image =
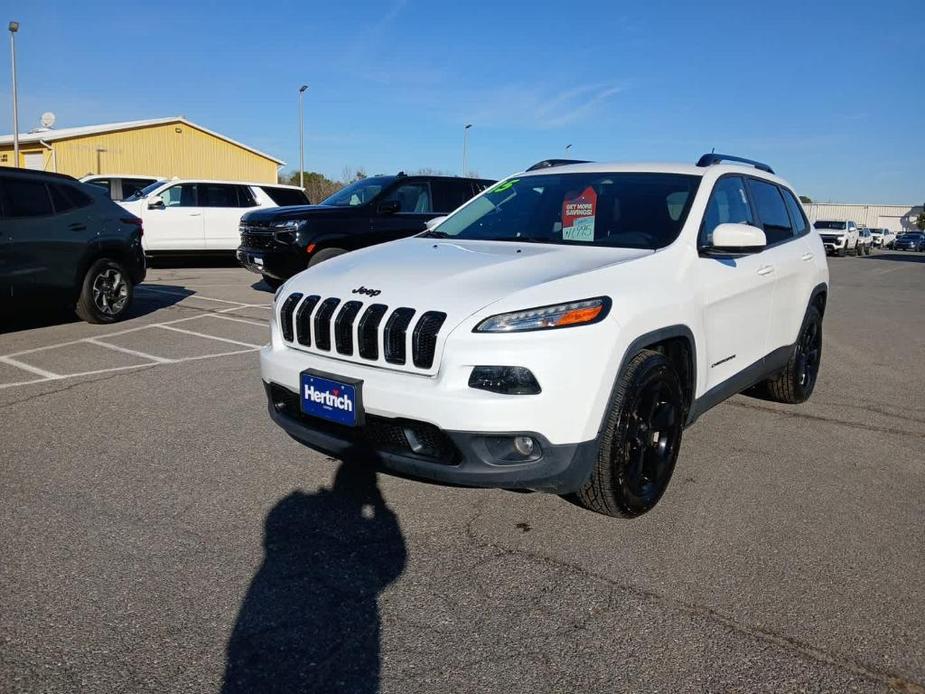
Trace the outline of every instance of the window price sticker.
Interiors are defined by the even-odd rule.
[[[563,202],[562,215],[562,230],[563,240],[570,241],[594,242],[594,223],[597,204],[597,195],[594,188],[590,186],[576,196],[570,198],[568,194]]]

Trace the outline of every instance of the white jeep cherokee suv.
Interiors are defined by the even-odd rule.
[[[828,274],[824,250],[789,185],[763,164],[711,153],[695,165],[582,163],[528,171],[508,178],[462,206],[435,228],[413,237],[346,254],[296,275],[277,291],[270,343],[261,351],[261,370],[272,418],[294,438],[319,451],[342,458],[363,456],[385,471],[452,484],[541,490],[571,495],[587,508],[614,516],[634,516],[652,509],[666,489],[678,455],[683,429],[716,404],[746,389],[781,402],[800,403],[811,395],[820,364],[822,316],[826,307]]]

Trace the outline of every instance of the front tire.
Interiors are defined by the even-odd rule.
[[[772,400],[788,404],[797,404],[805,402],[813,392],[821,363],[822,349],[822,316],[817,307],[811,305],[808,310],[796,344],[784,370],[774,378],[765,382],[767,396]]]
[[[75,310],[78,317],[89,323],[102,324],[113,323],[123,318],[131,304],[133,296],[133,284],[129,274],[123,265],[113,259],[101,258],[94,262],[87,271],[84,277]]]
[[[847,245],[846,247],[838,249],[836,252],[836,256],[839,257],[845,257],[847,254]]]
[[[605,515],[628,518],[638,516],[652,509],[662,496],[671,478],[680,448],[685,408],[680,378],[668,359],[659,352],[643,350],[633,358],[619,379],[607,418],[595,466],[589,479],[575,495],[574,500],[585,508]]]

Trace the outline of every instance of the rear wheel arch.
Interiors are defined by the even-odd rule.
[[[127,246],[117,243],[102,243],[95,241],[88,245],[77,266],[73,284],[73,298],[75,302],[80,296],[86,274],[95,262],[105,257],[119,262],[127,269],[132,268],[133,260],[131,250]]]

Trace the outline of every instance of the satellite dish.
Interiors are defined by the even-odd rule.
[[[42,127],[46,128],[50,128],[54,125],[56,118],[53,112],[44,112],[41,117],[41,123]]]

